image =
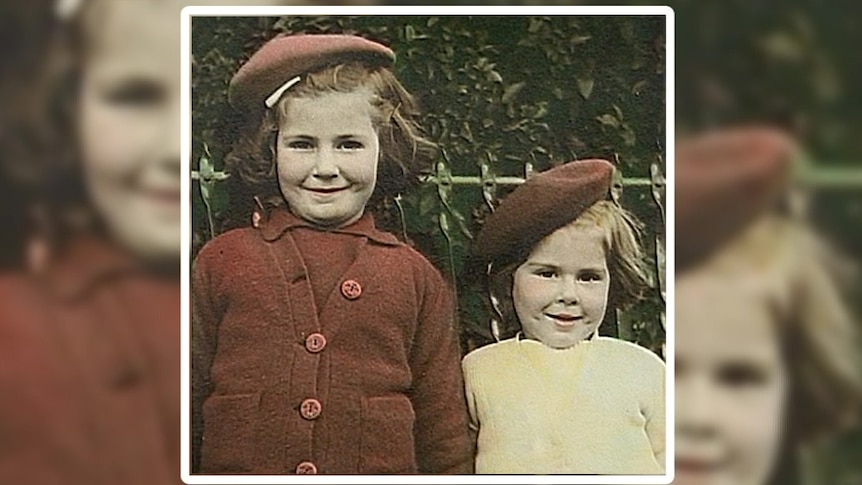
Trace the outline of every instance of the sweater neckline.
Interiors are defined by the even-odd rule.
[[[569,347],[560,349],[548,346],[538,340],[527,338],[521,330],[515,335],[515,340],[518,347],[522,350],[525,346],[535,348],[536,353],[558,354],[573,353],[583,350],[591,346],[599,337],[594,335],[587,339],[581,341]]]

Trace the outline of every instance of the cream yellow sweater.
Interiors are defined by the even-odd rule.
[[[475,473],[486,474],[663,474],[665,459],[665,365],[655,354],[637,345],[613,338],[597,337],[564,350],[553,349],[533,340],[516,337],[475,350],[465,357],[462,362],[472,427],[479,433]]]

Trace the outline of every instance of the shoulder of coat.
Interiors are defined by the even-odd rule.
[[[44,311],[42,307],[48,300],[42,298],[46,289],[45,284],[39,281],[32,274],[17,272],[0,273],[0,340],[4,340],[4,335],[8,337],[3,329],[8,330],[13,327],[32,325],[32,319]]]
[[[198,260],[206,259],[212,257],[219,258],[226,253],[238,251],[245,251],[254,246],[259,246],[263,241],[259,236],[257,230],[252,228],[240,228],[233,229],[221,234],[210,240],[202,247],[197,256]]]

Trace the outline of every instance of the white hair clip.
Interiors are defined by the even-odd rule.
[[[55,13],[60,20],[65,21],[71,20],[81,8],[84,2],[83,0],[58,0],[55,4]]]
[[[273,92],[270,96],[266,98],[265,103],[266,107],[270,109],[278,102],[284,93],[288,89],[300,81],[300,76],[296,76],[286,82]]]

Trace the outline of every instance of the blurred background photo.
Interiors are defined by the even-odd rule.
[[[135,19],[130,22],[118,13],[98,15],[87,29],[88,46],[118,47],[131,38],[151,46],[150,51],[168,57],[179,54],[177,43],[152,40],[152,36],[168,39],[179,35],[179,9],[190,2],[150,0],[57,2],[40,0],[22,3],[0,2],[0,34],[4,41],[4,54],[0,60],[0,222],[0,462],[0,483],[178,483],[178,464],[179,306],[154,304],[152,289],[162,285],[165,299],[178,298],[178,246],[153,259],[121,243],[124,223],[111,227],[110,201],[98,204],[95,186],[90,194],[82,181],[84,121],[80,108],[69,110],[68,99],[81,103],[83,70],[95,74],[96,53],[78,56],[72,40],[90,13],[108,6]],[[751,216],[768,214],[793,215],[794,224],[782,225],[789,241],[820,241],[802,252],[826,256],[818,259],[788,258],[805,262],[812,272],[802,271],[803,266],[777,265],[790,273],[773,273],[770,282],[796,283],[772,287],[796,287],[792,301],[809,301],[817,288],[828,288],[826,301],[841,301],[840,306],[828,304],[830,321],[850,324],[813,325],[792,327],[808,332],[776,333],[771,318],[760,320],[756,339],[744,321],[732,332],[748,338],[727,341],[732,349],[743,341],[754,352],[766,349],[772,371],[789,362],[813,362],[816,371],[802,371],[807,382],[820,383],[818,376],[839,376],[821,391],[802,397],[779,386],[768,387],[758,409],[780,418],[761,428],[757,453],[737,447],[729,456],[756,456],[750,463],[726,457],[728,446],[706,440],[704,455],[714,454],[725,467],[703,460],[693,462],[689,483],[749,483],[854,484],[862,482],[862,433],[853,423],[860,409],[855,395],[856,345],[862,289],[857,273],[862,243],[862,147],[860,111],[862,73],[854,47],[862,38],[857,22],[858,7],[851,2],[786,2],[776,1],[670,2],[676,17],[676,124],[678,137],[695,140],[693,153],[734,154],[747,144],[718,137],[718,142],[695,142],[700,135],[754,126],[782,132],[754,145],[758,154],[771,153],[768,166],[786,168],[759,173],[786,173],[787,157],[803,162],[801,174],[788,179],[805,196],[786,198],[774,183],[761,184],[768,196],[735,212],[742,215],[721,240],[745,233],[735,241],[767,241],[755,255],[772,252],[773,240],[761,237],[776,220]],[[560,80],[568,89],[571,104],[579,97],[587,136],[563,143],[579,156],[583,145],[633,150],[622,137],[638,110],[621,112],[623,121],[603,94],[606,82],[580,74]],[[741,265],[747,268],[762,268],[762,257],[730,250],[741,245],[715,241],[686,271],[691,277],[688,296],[678,293],[677,302],[696,302],[691,319],[715,329],[702,315],[723,313],[715,310],[716,301],[731,301],[726,308],[738,306],[739,298],[724,290],[740,286],[735,278],[720,279],[707,267],[705,254],[724,255],[725,269],[752,258],[760,263]],[[684,400],[691,405],[691,415],[723,415],[731,425],[754,409],[746,400],[752,389],[764,390],[763,381],[750,366],[730,367],[733,372],[692,374],[733,384],[721,399],[709,399],[709,387],[695,387],[685,396],[677,396],[678,412]],[[596,43],[615,46],[609,53],[656,40],[623,28],[589,30],[589,39],[572,39],[572,51],[563,54],[539,47],[529,49],[529,58],[542,65],[587,52],[578,62],[594,58],[593,72],[620,58],[592,47]],[[109,294],[95,310],[58,301],[45,271],[64,261],[84,261],[61,273],[91,289],[118,288],[116,276],[139,283],[124,288],[125,300]],[[156,81],[137,82],[129,91],[106,95],[107,104],[150,106],[150,101],[178,87],[179,62],[157,69]],[[235,37],[222,52],[201,60],[199,69],[220,71],[209,79],[227,79],[236,59],[252,47],[263,40],[252,37],[269,26],[248,26],[245,34],[222,32],[223,37]],[[429,253],[448,256],[448,241],[438,218],[428,217],[411,235],[420,247],[439,248]],[[625,93],[640,92],[653,100],[655,91],[633,89],[659,64],[651,54],[636,54]],[[177,135],[164,131],[164,145],[159,180],[183,177],[167,149]],[[688,347],[700,355],[720,348],[718,339],[705,338],[693,325],[691,344],[676,343],[678,353]],[[140,339],[126,330],[155,327],[131,317],[144,315],[131,309],[145,308],[166,333]],[[513,86],[506,97],[528,117],[543,112],[542,105],[520,95]],[[434,184],[424,186],[426,214],[448,214]],[[83,259],[64,257],[81,235],[100,244]],[[453,76],[474,76],[503,96],[502,86],[472,64]],[[117,246],[127,256],[111,260],[122,264],[92,273],[91,258],[115,255]],[[650,160],[659,147],[642,141],[654,137],[653,128],[637,133],[635,145]],[[486,321],[477,321],[465,337],[466,342],[493,339]],[[646,330],[635,329],[637,338],[651,347],[662,338],[659,323]],[[833,358],[801,359],[795,350],[801,341],[811,347],[846,349],[841,351],[808,352],[804,355],[825,355]],[[804,414],[841,417],[827,426],[809,426],[813,419],[795,419],[800,410]],[[796,428],[824,430],[789,444],[782,433]],[[198,205],[198,245],[207,237],[206,210]],[[135,192],[130,185],[112,188],[113,182],[102,187],[129,201]],[[721,436],[716,426],[690,426],[685,429],[696,431],[695,436]],[[653,195],[626,186],[622,197],[645,198],[646,207]],[[539,21],[533,34],[538,40],[556,35]],[[409,35],[443,35],[439,26],[425,26]],[[153,391],[154,374],[156,366],[162,369],[164,391]],[[165,109],[164,125],[175,125],[179,107]],[[775,334],[793,337],[796,346],[776,346]],[[446,105],[439,110],[423,98],[425,112],[444,117]],[[477,39],[469,58],[480,59],[485,40]],[[194,142],[192,160],[201,160],[204,138]],[[531,157],[530,146],[519,143],[515,152],[521,159]],[[119,37],[109,37],[113,21],[126,26]],[[446,216],[449,232],[460,231],[456,216]],[[460,93],[446,93],[447,105],[458,107]],[[159,202],[146,218],[172,211]],[[621,156],[624,176],[646,177],[625,167],[627,156]],[[463,173],[475,174],[478,157],[470,159]],[[529,121],[523,126],[541,135],[540,121]],[[219,163],[219,145],[213,141],[211,161]],[[699,238],[677,233],[676,245]],[[107,168],[92,161],[93,180],[104,180],[95,168]],[[480,192],[469,206],[481,208],[485,198]],[[519,160],[506,175],[520,174],[524,164]],[[777,300],[765,299],[752,306],[770,308]],[[741,431],[734,440],[749,443],[753,438]],[[677,319],[678,336],[682,336],[686,319]],[[408,39],[405,27],[391,42]],[[145,422],[142,430],[131,430],[129,423]],[[481,314],[467,303],[462,306],[469,313]],[[589,70],[589,62],[580,62],[576,69]],[[171,235],[155,226],[151,234]],[[498,178],[497,196],[506,189]],[[454,189],[449,197],[461,197],[461,189]],[[798,283],[811,273],[813,283]],[[643,52],[657,52],[656,46],[642,48]],[[92,207],[79,211],[82,200]],[[516,81],[497,71],[505,82]],[[422,207],[407,207],[405,211],[422,211]],[[797,410],[785,414],[790,402]],[[104,181],[125,178],[105,175]],[[214,93],[210,107],[220,102]],[[611,114],[603,123],[595,117]],[[128,390],[152,396],[144,399]],[[448,129],[461,135],[461,126]],[[723,158],[699,155],[692,159]],[[216,131],[201,136],[209,141]],[[133,342],[151,342],[140,348]],[[850,390],[835,394],[834,388]],[[531,5],[538,2],[507,2]],[[86,60],[95,63],[85,70]],[[130,260],[136,269],[128,272]]]

